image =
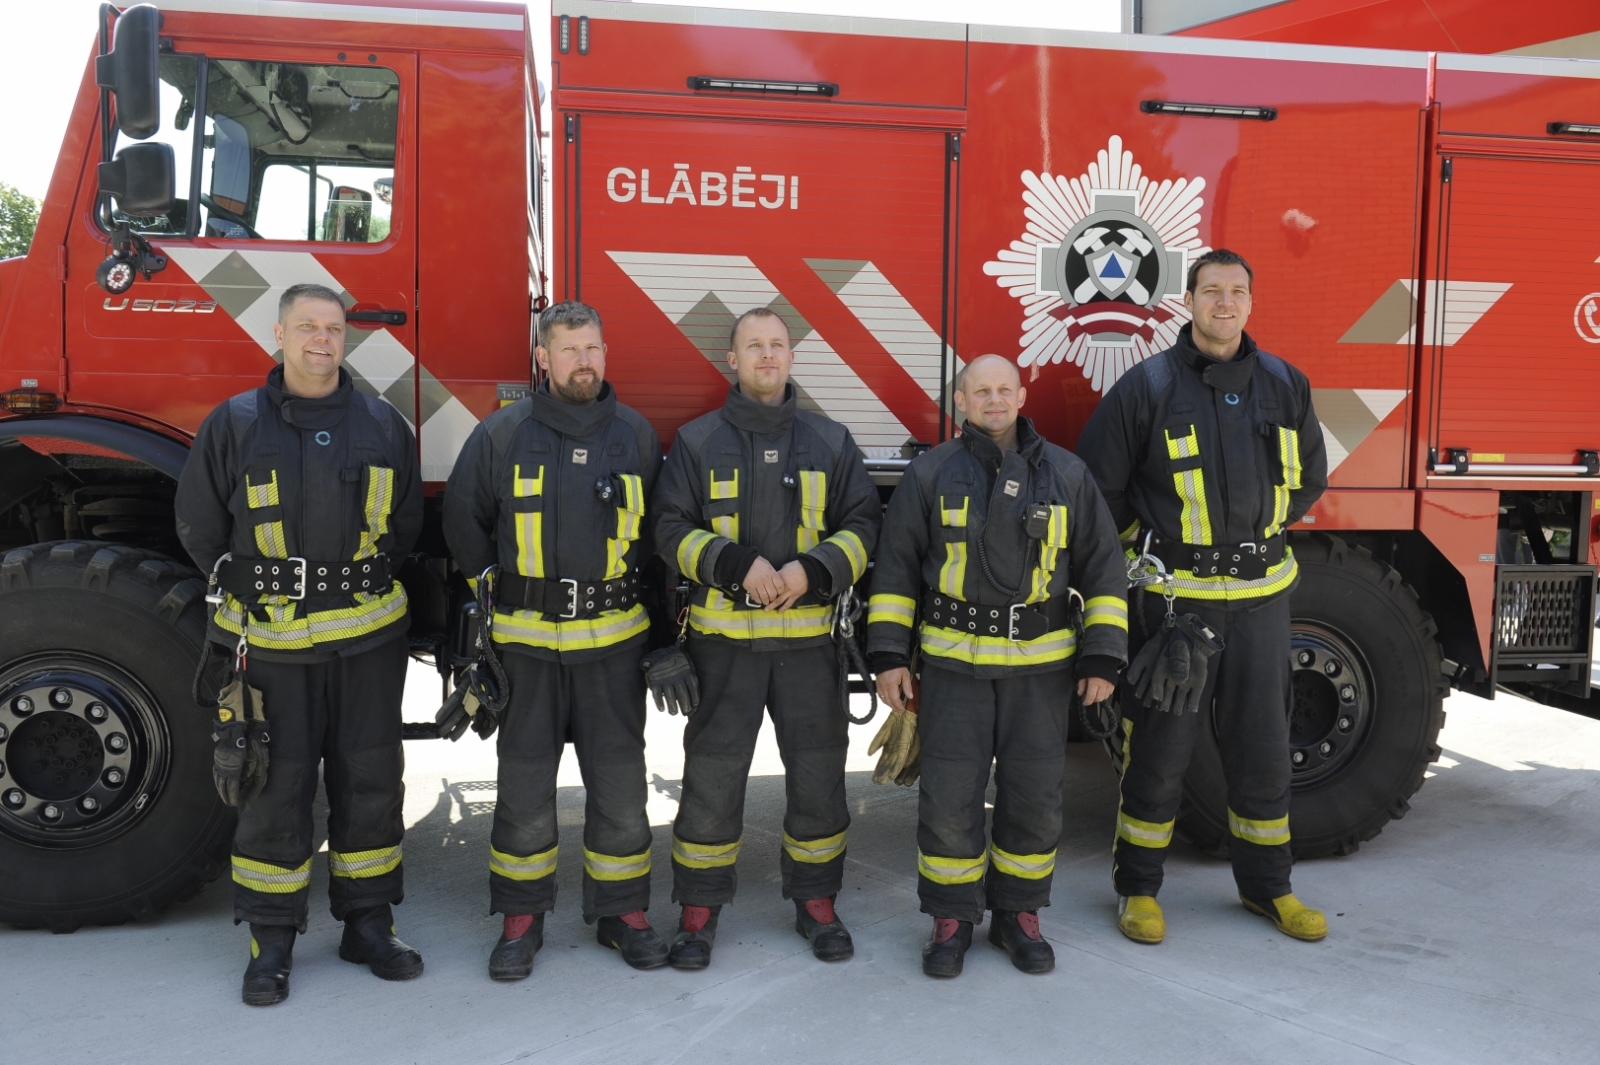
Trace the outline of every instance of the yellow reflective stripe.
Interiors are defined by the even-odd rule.
[[[835,545],[845,554],[851,568],[851,583],[859,581],[866,571],[868,559],[866,550],[862,541],[858,535],[848,530],[842,530],[823,542]]]
[[[257,524],[254,528],[254,537],[257,548],[263,557],[280,559],[288,557],[288,552],[283,524],[279,521]]]
[[[947,501],[947,497],[940,496],[941,524],[946,527],[965,527],[968,523],[968,518],[970,498],[965,496],[961,497],[961,505],[959,509],[952,508]]]
[[[608,647],[628,640],[648,629],[649,619],[642,603],[636,603],[626,611],[606,611],[592,619],[547,620],[536,611],[520,610],[508,613],[496,612],[492,634],[493,642],[500,644],[518,644],[558,651],[575,651]]]
[[[367,471],[367,485],[364,508],[364,527],[361,532],[355,560],[372,557],[378,554],[377,544],[379,539],[389,532],[389,519],[393,506],[395,471],[388,467],[368,466]]]
[[[1291,550],[1286,547],[1285,559],[1269,569],[1263,579],[1245,580],[1224,576],[1197,578],[1188,570],[1176,570],[1170,582],[1179,598],[1227,601],[1266,597],[1289,588],[1297,577],[1298,567]]]
[[[964,590],[967,554],[967,544],[963,541],[946,543],[946,558],[939,571],[939,590],[943,594],[959,598],[963,595]]]
[[[880,593],[870,596],[868,610],[868,625],[883,622],[903,625],[908,628],[914,627],[917,601],[908,597]]]
[[[990,851],[995,869],[1000,872],[1024,879],[1040,880],[1053,874],[1057,852],[1055,848],[1049,853],[1024,855],[1013,854],[991,844]]]
[[[1302,487],[1302,469],[1299,450],[1298,432],[1291,428],[1279,426],[1277,440],[1280,465],[1282,470],[1282,481],[1274,487],[1274,520],[1263,533],[1268,539],[1281,531],[1287,519],[1291,503],[1291,492]]]
[[[1201,545],[1211,545],[1212,533],[1203,471],[1197,468],[1173,473],[1175,489],[1182,503],[1181,522],[1184,542]],[[1197,431],[1191,425],[1186,436],[1174,437],[1170,430],[1164,430],[1169,460],[1199,457],[1199,445]]]
[[[792,607],[780,612],[748,609],[732,610],[718,610],[711,607],[694,604],[690,607],[689,625],[697,631],[737,639],[798,639],[830,634],[832,626],[832,605]]]
[[[298,867],[293,868],[257,861],[236,855],[232,857],[232,877],[235,883],[258,892],[268,894],[291,894],[309,887],[312,862],[310,858]]]
[[[608,580],[624,576],[627,571],[627,556],[632,544],[640,535],[644,510],[642,478],[635,474],[618,474],[623,486],[621,505],[616,508],[616,536],[607,540],[607,559],[605,576]]]
[[[402,860],[402,847],[396,846],[356,852],[343,852],[329,851],[330,874],[334,876],[357,879],[381,876],[397,868]]]
[[[1147,822],[1130,816],[1119,809],[1117,824],[1117,836],[1133,845],[1155,849],[1165,848],[1170,845],[1176,821],[1160,823]]]
[[[546,851],[526,857],[518,856],[499,851],[491,846],[489,866],[492,874],[502,876],[512,880],[525,881],[541,879],[550,875],[556,871],[559,846],[555,846]]]
[[[718,480],[715,469],[709,472],[710,496],[711,500],[718,500],[738,498],[740,469],[734,468],[731,480]]]
[[[805,841],[797,840],[785,831],[782,836],[784,850],[794,861],[811,864],[823,864],[845,854],[847,833],[843,831],[835,835],[820,839]]]
[[[983,877],[988,863],[988,853],[972,858],[951,858],[924,854],[919,847],[918,856],[918,870],[920,875],[937,884],[950,885],[973,883]]]
[[[679,572],[697,582],[704,583],[699,571],[699,562],[705,550],[716,538],[712,533],[699,529],[693,529],[685,535],[679,544],[676,553],[676,561]]]
[[[1060,549],[1047,543],[1041,543],[1039,564],[1033,569],[1030,579],[1030,587],[1025,602],[1030,603],[1040,602],[1050,598],[1049,588],[1054,575]]]
[[[1038,665],[1064,660],[1072,656],[1076,649],[1076,634],[1070,629],[1056,630],[1031,641],[1012,641],[1002,636],[977,636],[962,631],[932,626],[925,623],[921,631],[921,648],[924,653],[977,665],[1016,666]]]
[[[735,467],[730,480],[717,480],[717,470],[709,470],[709,496],[713,501],[739,498],[740,471]],[[735,542],[739,540],[739,517],[736,513],[714,517],[710,521],[712,532]]]
[[[651,854],[648,850],[639,854],[628,856],[615,856],[598,853],[585,848],[584,853],[584,867],[586,872],[592,879],[600,881],[621,881],[648,875],[651,869]]]
[[[252,484],[248,472],[245,477],[247,500],[248,506],[253,509],[280,505],[277,470],[273,469],[271,473],[271,480],[263,484]]]
[[[1141,530],[1141,522],[1136,518],[1132,523],[1118,533],[1119,541],[1124,545],[1130,547],[1135,545]]]
[[[673,835],[672,861],[691,869],[704,869],[724,867],[733,865],[737,859],[742,840],[736,840],[730,843],[706,845],[684,840]]]
[[[519,575],[541,578],[545,577],[542,535],[542,510],[512,513],[515,524],[517,551],[516,565]],[[537,474],[531,477],[523,477],[521,464],[514,465],[513,496],[519,498],[543,497],[545,467],[541,464],[537,469]]]
[[[800,494],[799,511],[799,523],[797,529],[797,550],[802,554],[816,547],[826,526],[825,513],[827,495],[826,488],[826,473],[822,471],[798,471],[797,475]]]
[[[1256,820],[1241,818],[1230,808],[1228,812],[1229,827],[1233,836],[1249,842],[1265,846],[1287,845],[1291,839],[1288,816],[1267,820]]]
[[[1084,617],[1085,628],[1092,625],[1101,624],[1110,625],[1126,630],[1128,626],[1128,608],[1125,599],[1119,596],[1097,596],[1089,599],[1085,604]]]
[[[641,474],[619,474],[623,484],[624,492],[623,508],[631,512],[642,515],[645,511],[645,501],[642,478]]]
[[[344,640],[376,632],[405,614],[407,601],[403,586],[397,580],[388,592],[379,597],[357,592],[355,606],[311,612],[302,617],[294,617],[295,604],[267,605],[268,622],[250,618],[248,638],[250,645],[275,650],[309,650],[320,644]],[[245,609],[236,597],[227,595],[223,604],[216,612],[213,621],[225,632],[239,634],[244,628]]]

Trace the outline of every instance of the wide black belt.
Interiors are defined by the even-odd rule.
[[[925,624],[966,632],[974,635],[1002,637],[1014,641],[1028,641],[1040,638],[1050,632],[1069,627],[1074,616],[1072,596],[1062,595],[1039,603],[990,606],[961,601],[929,589],[924,594],[922,617]]]
[[[1244,580],[1256,580],[1264,578],[1271,567],[1283,561],[1285,555],[1286,537],[1280,533],[1267,540],[1231,545],[1199,545],[1155,539],[1150,552],[1163,562],[1169,570],[1189,570],[1197,577],[1226,577]]]
[[[280,559],[229,559],[218,567],[218,584],[224,590],[240,599],[254,599],[266,596],[281,596],[300,601],[310,596],[344,596],[387,591],[392,579],[388,557],[384,553],[355,561],[333,562],[312,561],[299,557]]]
[[[606,581],[586,582],[573,579],[548,579],[528,577],[511,573],[502,573],[496,584],[495,597],[499,604],[513,609],[532,610],[553,615],[563,620],[594,618],[604,611],[628,609],[639,601],[641,577],[637,571]]]

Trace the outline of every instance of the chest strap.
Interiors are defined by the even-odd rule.
[[[502,573],[496,585],[496,598],[499,604],[512,609],[538,611],[565,620],[594,618],[604,611],[628,609],[639,601],[641,579],[637,570],[607,581],[581,582],[574,579],[549,579],[526,577],[518,574]]]
[[[1281,533],[1266,540],[1232,545],[1197,545],[1155,538],[1150,551],[1171,570],[1191,570],[1196,577],[1226,577],[1244,580],[1258,580],[1264,578],[1271,567],[1282,562],[1285,556],[1286,536]]]
[[[242,600],[251,601],[267,596],[282,596],[294,600],[302,600],[308,597],[339,596],[387,591],[392,581],[388,556],[381,554],[355,561],[335,562],[310,561],[297,557],[282,559],[229,559],[218,567],[218,584],[225,591]]]
[[[927,588],[923,601],[923,620],[925,624],[981,636],[1001,637],[1016,642],[1036,640],[1050,632],[1070,627],[1074,612],[1074,596],[1061,595],[1039,603],[990,606],[961,601]]]

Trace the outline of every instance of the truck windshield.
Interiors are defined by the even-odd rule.
[[[213,58],[208,62],[203,143],[199,159],[193,159],[198,57],[172,54],[162,58],[162,127],[155,139],[174,146],[179,204],[170,215],[128,219],[140,233],[181,235],[187,230],[190,210],[199,210],[199,234],[206,238],[373,243],[384,240],[390,232],[395,189],[394,165],[400,88],[397,74],[388,68]],[[199,204],[189,205],[187,195],[194,166],[201,167]]]

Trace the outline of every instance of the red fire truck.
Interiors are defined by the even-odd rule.
[[[1432,759],[1450,686],[1490,697],[1501,688],[1588,713],[1600,463],[1600,220],[1600,63],[859,19],[556,0],[547,147],[525,8],[482,0],[169,0],[105,11],[29,255],[0,263],[0,921],[58,929],[152,915],[217,875],[232,825],[211,789],[209,724],[189,693],[203,635],[204,583],[175,542],[170,502],[191,434],[214,404],[259,382],[275,353],[270,327],[284,287],[317,280],[347,294],[354,326],[347,363],[358,386],[393,403],[415,425],[429,494],[429,530],[402,574],[413,600],[413,648],[447,673],[458,651],[461,590],[438,531],[438,493],[475,422],[529,388],[532,313],[550,299],[582,298],[603,310],[618,391],[663,433],[721,402],[723,337],[734,314],[762,304],[790,322],[802,400],[850,426],[886,490],[911,454],[954,433],[949,382],[964,360],[992,351],[1017,360],[1040,429],[1067,447],[1112,382],[1177,334],[1185,266],[1209,246],[1241,250],[1257,268],[1254,336],[1309,372],[1330,452],[1331,489],[1293,533],[1304,576],[1294,595],[1294,829],[1300,855],[1348,853],[1404,812]],[[1213,847],[1226,832],[1218,753],[1203,745],[1191,772],[1182,824],[1190,840]]]

